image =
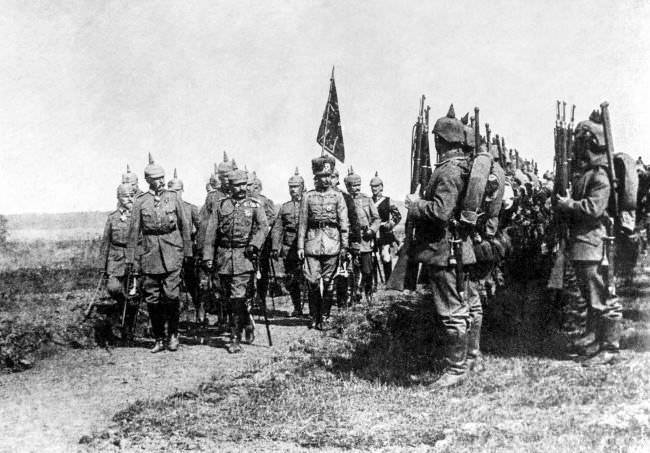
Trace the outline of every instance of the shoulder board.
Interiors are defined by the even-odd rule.
[[[117,209],[113,211],[109,214],[109,217],[115,215],[119,214],[119,209]]]
[[[248,202],[249,203],[255,207],[258,207],[262,205],[261,201],[255,198],[249,197],[244,200],[244,202]]]
[[[140,198],[144,196],[145,195],[149,194],[149,192],[143,192],[139,194],[139,196],[138,194],[136,198]]]

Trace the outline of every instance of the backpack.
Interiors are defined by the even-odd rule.
[[[613,206],[610,205],[609,210],[611,216],[618,219],[622,227],[630,233],[634,231],[635,227],[639,179],[636,167],[636,162],[632,157],[625,153],[620,152],[613,155],[614,173],[617,180],[618,212],[614,212]]]

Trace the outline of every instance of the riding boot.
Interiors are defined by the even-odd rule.
[[[319,328],[321,324],[322,320],[322,296],[321,298],[320,290],[318,286],[311,286],[309,290],[309,308],[311,320],[310,328]]]
[[[582,366],[589,367],[616,363],[619,359],[620,338],[622,329],[621,320],[618,318],[602,318],[599,323],[598,340],[599,348],[598,352],[591,357],[582,362]]]
[[[177,351],[179,343],[178,334],[178,326],[180,314],[180,307],[178,302],[172,302],[167,304],[168,332],[169,335],[168,348],[171,351]]]
[[[384,281],[387,282],[388,282],[389,279],[392,272],[392,263],[388,262],[384,262],[383,264],[384,276]]]
[[[148,308],[151,324],[153,334],[155,341],[154,347],[149,351],[152,353],[156,353],[164,350],[164,319],[162,316],[161,308],[160,304],[148,304]]]
[[[438,380],[433,384],[437,388],[450,388],[462,384],[466,377],[467,334],[464,331],[463,333],[456,333],[448,337],[446,346],[445,357],[446,368]]]
[[[293,317],[297,317],[302,316],[302,305],[300,288],[296,285],[290,289],[290,295],[294,309],[291,315]]]
[[[481,360],[480,339],[482,323],[482,318],[477,316],[471,324],[470,328],[467,335],[467,370],[471,371],[480,367]]]

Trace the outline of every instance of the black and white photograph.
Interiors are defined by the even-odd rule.
[[[650,446],[650,3],[645,0],[418,0],[357,2],[342,0],[0,0],[0,178],[4,183],[0,206],[0,453],[223,452],[540,452],[649,452]]]

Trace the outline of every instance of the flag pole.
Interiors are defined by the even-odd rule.
[[[325,117],[325,124],[322,141],[321,148],[321,157],[325,156],[325,143],[328,129],[329,111],[330,106],[332,82],[334,78],[334,67],[333,65],[330,81],[330,86],[328,92],[328,98],[326,106]]]

